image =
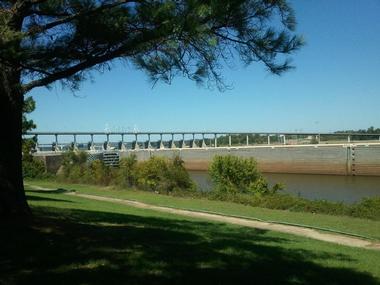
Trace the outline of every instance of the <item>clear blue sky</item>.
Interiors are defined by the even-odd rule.
[[[223,93],[197,87],[195,83],[178,77],[172,85],[157,84],[153,89],[145,74],[132,68],[118,65],[111,71],[94,77],[94,82],[84,82],[75,97],[69,90],[62,90],[58,83],[51,91],[41,87],[30,92],[37,102],[37,110],[29,116],[37,123],[39,131],[88,131],[119,130],[130,131],[134,129],[141,131],[189,131],[193,130],[206,131],[329,131],[364,128],[371,126],[380,127],[380,18],[380,0],[306,0],[293,1],[298,23],[298,31],[305,37],[307,45],[293,57],[296,70],[288,72],[280,77],[269,75],[261,64],[256,64],[246,68],[225,69],[224,74],[227,83],[231,83],[234,88]]]

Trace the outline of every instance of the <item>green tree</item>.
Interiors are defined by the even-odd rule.
[[[22,121],[22,133],[24,134],[31,130],[35,129],[36,127],[36,125],[33,120],[27,118],[27,114],[28,114],[34,111],[36,107],[35,104],[35,102],[32,97],[26,97],[24,100],[23,107],[22,112],[23,110]]]
[[[23,98],[26,93],[36,87],[48,86],[58,81],[70,88],[75,89],[79,88],[80,82],[90,76],[92,71],[103,71],[111,68],[111,62],[117,59],[129,62],[137,68],[145,71],[154,82],[161,80],[169,83],[176,75],[183,75],[198,83],[222,89],[225,87],[221,74],[222,67],[233,57],[237,57],[244,63],[262,62],[272,74],[280,74],[290,68],[288,56],[302,45],[302,39],[294,33],[295,25],[294,13],[287,0],[214,0],[210,1],[190,0],[164,0],[160,1],[134,0],[23,0],[0,0],[0,112],[1,120],[6,123],[2,131],[7,137],[0,140],[1,155],[0,160],[0,214],[23,214],[29,212],[24,193],[21,168],[21,142]]]

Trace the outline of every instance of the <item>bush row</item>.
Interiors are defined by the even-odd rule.
[[[195,185],[183,165],[183,161],[177,156],[172,159],[157,157],[151,157],[149,160],[138,162],[134,154],[120,160],[119,167],[111,167],[104,164],[103,161],[97,160],[90,162],[87,161],[87,154],[83,152],[68,152],[64,155],[62,168],[58,174],[58,178],[65,181],[77,183],[86,183],[102,185],[106,186],[111,185],[115,185],[122,188],[129,187],[137,187],[144,190],[153,191],[161,193],[171,193],[177,191],[190,191],[195,190]]]
[[[311,200],[282,193],[276,193],[269,195],[254,195],[237,193],[239,194],[224,193],[215,191],[212,191],[203,195],[205,197],[212,200],[216,200],[232,202],[255,207],[259,207],[271,209],[294,211],[295,212],[303,212],[323,214],[343,216],[350,216],[359,218],[363,218],[375,220],[380,220],[380,197],[366,198],[362,199],[361,201],[350,205],[339,202],[332,202],[324,200]]]

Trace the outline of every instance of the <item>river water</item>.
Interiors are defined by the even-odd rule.
[[[380,197],[380,177],[364,176],[349,176],[327,175],[292,174],[291,174],[285,174],[263,173],[271,185],[278,183],[283,184],[285,188],[282,192],[309,199],[321,199],[338,202],[351,203],[359,201],[365,197]],[[209,191],[212,187],[212,183],[206,171],[190,171],[190,176],[197,184],[201,191]]]

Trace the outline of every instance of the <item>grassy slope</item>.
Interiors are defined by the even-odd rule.
[[[239,284],[248,282],[258,284],[380,284],[379,252],[341,246],[290,235],[204,221],[145,210],[132,208],[107,202],[93,201],[77,197],[54,193],[41,193],[37,191],[26,191],[35,216],[34,221],[29,226],[22,226],[16,223],[1,226],[4,234],[0,235],[1,245],[7,245],[0,248],[0,283],[35,284],[167,284]]]
[[[127,191],[101,187],[75,184],[66,184],[49,181],[30,181],[29,183],[47,187],[56,188],[74,189],[80,193],[92,194],[96,195],[114,197],[126,199],[130,199],[145,202],[151,204],[198,210],[204,210],[217,212],[225,214],[245,216],[268,220],[301,224],[331,229],[365,236],[380,240],[380,221],[375,221],[350,217],[344,216],[337,216],[318,214],[295,212],[280,210],[274,210],[262,208],[240,205],[240,204],[202,199],[184,198],[162,195],[158,195],[154,193],[133,190]]]

